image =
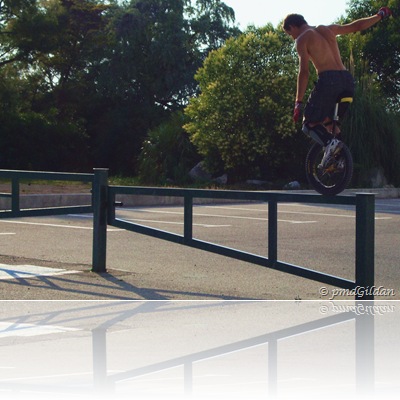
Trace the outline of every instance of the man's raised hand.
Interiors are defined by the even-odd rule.
[[[378,13],[376,14],[380,16],[382,20],[388,18],[392,15],[392,10],[387,7],[381,7],[378,12]]]

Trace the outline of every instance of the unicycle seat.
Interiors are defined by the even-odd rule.
[[[345,92],[338,96],[338,97],[336,101],[335,114],[333,119],[337,121],[342,119],[348,109],[349,105],[353,102],[353,95],[354,94]]]
[[[353,96],[349,94],[348,96],[346,93],[343,94],[337,97],[337,103],[352,103],[353,101]]]

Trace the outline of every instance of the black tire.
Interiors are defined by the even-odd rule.
[[[306,160],[306,175],[310,185],[317,191],[323,195],[332,196],[339,194],[350,184],[353,172],[353,161],[351,153],[348,147],[342,142],[343,146],[326,168],[319,168],[324,152],[322,146],[315,142],[308,152]]]

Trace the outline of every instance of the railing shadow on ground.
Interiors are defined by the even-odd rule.
[[[184,299],[227,300],[256,300],[249,297],[245,297],[213,294],[204,292],[184,291],[153,287],[149,287],[136,285],[125,280],[125,273],[111,270],[105,273],[97,274],[90,272],[88,267],[84,270],[68,272],[60,276],[35,276],[29,275],[25,278],[20,276],[20,273],[16,274],[12,268],[5,269],[0,267],[0,271],[9,274],[10,278],[0,280],[2,285],[1,290],[9,294],[3,298],[10,300],[22,300],[22,295],[24,300],[50,299],[59,300],[79,300],[83,299],[102,300],[106,299],[111,300],[168,300],[180,298]],[[18,294],[18,299],[12,296],[13,291]],[[23,286],[24,291],[16,290]]]

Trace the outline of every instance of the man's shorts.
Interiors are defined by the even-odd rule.
[[[319,74],[318,79],[305,107],[304,116],[306,122],[321,122],[328,118],[332,118],[334,112],[334,108],[337,101],[338,97],[344,94],[347,97],[352,97],[354,94],[354,80],[351,74],[346,70],[340,70],[338,71],[326,71]]]

